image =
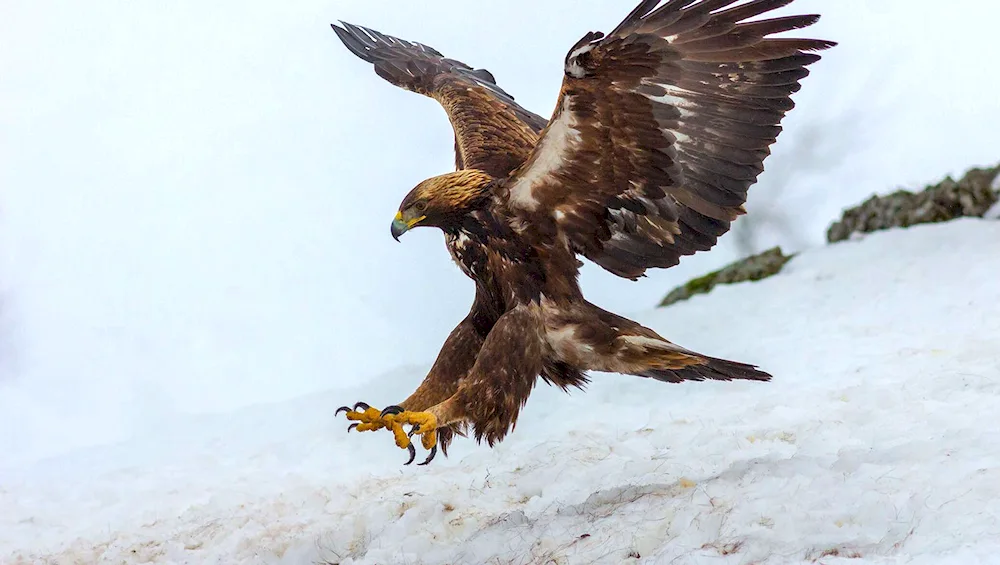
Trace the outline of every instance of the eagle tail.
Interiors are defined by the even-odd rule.
[[[651,378],[665,382],[676,383],[688,381],[721,380],[721,381],[742,380],[769,381],[773,377],[769,374],[759,370],[756,366],[748,364],[711,357],[702,357],[703,363],[693,364],[681,368],[663,369],[659,368],[647,369],[636,374],[643,377]]]

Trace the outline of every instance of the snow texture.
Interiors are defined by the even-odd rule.
[[[348,435],[332,408],[361,399],[378,405],[396,401],[417,385],[425,367],[404,368],[355,390],[335,391],[221,415],[181,418],[137,440],[0,470],[0,564],[31,563],[504,564],[557,563],[852,563],[974,564],[1000,561],[1000,294],[1000,222],[964,220],[883,232],[802,253],[771,279],[725,287],[639,318],[680,344],[710,354],[758,364],[776,377],[769,383],[690,383],[676,386],[627,376],[598,374],[588,392],[566,395],[543,385],[533,394],[513,435],[493,450],[459,438],[450,459],[439,458],[429,467],[400,467],[405,457],[385,432]]]

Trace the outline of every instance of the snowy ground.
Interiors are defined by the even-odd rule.
[[[416,385],[426,367],[403,369],[357,390],[331,392],[219,416],[182,419],[143,439],[0,471],[0,563],[454,563],[829,563],[973,564],[1000,561],[1000,222],[966,220],[881,233],[808,252],[791,261],[780,275],[761,282],[725,287],[669,308],[644,313],[638,317],[680,344],[708,353],[755,363],[776,375],[772,383],[697,383],[673,385],[599,373],[588,392],[567,396],[543,385],[531,398],[516,432],[493,451],[459,439],[449,460],[439,457],[431,467],[400,467],[406,456],[386,433],[346,435],[344,422],[333,419],[333,407],[360,399],[379,405],[400,399]]]

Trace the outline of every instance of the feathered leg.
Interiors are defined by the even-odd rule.
[[[423,447],[431,452],[422,464],[430,463],[436,453],[440,429],[457,424],[470,424],[478,441],[486,440],[491,446],[502,439],[515,425],[520,410],[524,405],[543,367],[543,341],[541,321],[537,308],[520,306],[502,316],[487,337],[472,368],[451,397],[423,411],[399,410],[395,407],[386,408],[385,417],[391,424],[409,424],[413,426],[405,441],[397,434],[397,444],[404,447],[410,446],[409,437],[419,433]]]
[[[500,315],[497,307],[482,292],[477,292],[476,299],[468,315],[449,335],[432,367],[423,381],[414,392],[396,407],[396,412],[424,410],[441,402],[454,395],[458,388],[459,381],[469,373],[490,330]],[[405,436],[398,424],[394,427],[389,425],[381,411],[359,401],[353,408],[346,406],[339,408],[335,413],[345,412],[348,420],[352,422],[347,430],[374,431],[386,428],[394,433],[401,447],[411,449],[411,461],[415,453],[409,443],[398,439]],[[441,428],[438,432],[438,444],[446,455],[448,445],[456,433],[462,434],[460,425]]]

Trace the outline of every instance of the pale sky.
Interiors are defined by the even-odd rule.
[[[19,430],[0,437],[0,447],[47,441],[72,443],[85,423],[108,437],[130,433],[154,414],[225,409],[359,382],[399,365],[414,364],[414,384],[471,302],[472,286],[451,263],[437,231],[416,229],[397,244],[389,235],[388,225],[402,196],[421,179],[453,169],[452,135],[443,111],[432,101],[390,86],[340,44],[328,23],[341,19],[433,46],[446,55],[488,70],[526,107],[546,117],[554,105],[566,50],[589,30],[611,30],[635,2],[523,1],[360,2],[2,1],[0,18],[0,408],[20,406]],[[825,17],[807,33],[842,43],[812,68],[758,185],[751,189],[751,208],[787,213],[816,246],[841,209],[868,196],[1000,161],[1000,85],[995,37],[1000,4],[970,0],[799,0],[781,12],[820,13]],[[624,314],[651,307],[674,285],[735,258],[726,244],[635,284],[587,267],[581,281],[590,300]],[[788,179],[783,198],[768,199],[770,177]]]

